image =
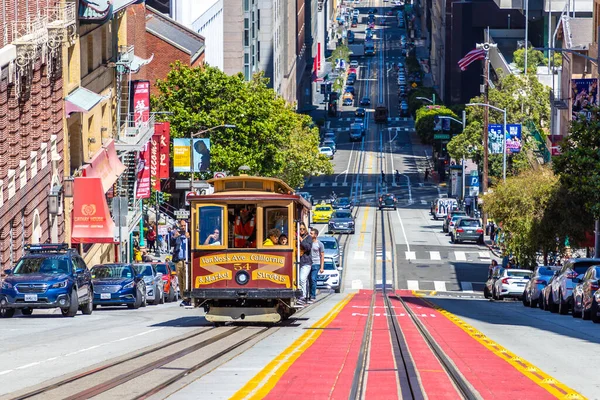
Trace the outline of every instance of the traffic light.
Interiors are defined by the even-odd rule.
[[[326,83],[322,83],[320,86],[320,90],[321,94],[323,94],[327,93],[327,85]]]
[[[157,203],[160,204],[162,204],[164,201],[164,196],[163,192],[157,191],[156,194]]]

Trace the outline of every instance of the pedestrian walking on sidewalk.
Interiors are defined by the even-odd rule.
[[[466,197],[464,201],[465,203],[465,211],[468,216],[471,216],[472,206],[472,198],[470,197]]]

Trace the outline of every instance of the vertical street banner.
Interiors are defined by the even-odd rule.
[[[150,142],[147,142],[142,151],[139,152],[139,155],[136,170],[137,183],[136,194],[137,199],[149,198],[151,194],[151,187],[150,164]]]
[[[573,99],[572,106],[572,119],[576,120],[580,114],[587,117],[589,107],[596,106],[598,105],[598,78],[591,78],[589,79],[571,79],[571,98]]]
[[[150,82],[147,80],[135,80],[130,82],[130,100],[129,109],[130,115],[133,114],[134,123],[136,127],[148,121],[150,116]]]
[[[188,139],[177,138],[173,140],[173,172],[190,172],[191,159],[190,144],[190,140]]]
[[[202,138],[198,139],[194,139],[193,144],[193,171],[196,172],[204,172],[209,170],[210,164],[210,139],[206,138]]]
[[[488,124],[488,152],[491,154],[502,154],[503,152],[502,148],[503,142],[502,131],[503,125],[499,124]]]
[[[515,154],[520,152],[522,147],[522,128],[521,124],[506,124],[506,148],[507,154]],[[488,124],[488,150],[490,154],[503,154],[503,138],[502,134],[503,124]]]
[[[170,124],[167,122],[160,122],[155,124],[155,133],[152,137],[151,141],[150,156],[150,171],[152,183],[152,186],[155,190],[160,191],[160,180],[169,178],[169,154],[170,132]]]

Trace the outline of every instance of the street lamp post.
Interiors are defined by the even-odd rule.
[[[482,103],[469,103],[465,106],[481,106],[491,108],[498,111],[502,112],[504,117],[503,122],[503,133],[502,131],[503,139],[502,141],[503,145],[503,179],[505,182],[506,176],[506,135],[507,115],[506,108],[502,109],[488,104]],[[484,165],[484,169],[486,172],[484,175],[485,187],[487,188],[487,165]],[[484,154],[488,154],[488,149],[485,143],[484,146]]]
[[[466,125],[466,112],[464,109],[462,112],[462,121],[448,116],[440,116],[437,118],[442,119],[448,119],[450,120],[461,124],[463,132],[464,132]],[[465,193],[465,159],[464,154],[463,152],[462,163],[462,198],[464,201]]]
[[[220,128],[235,128],[237,125],[224,124],[217,126],[197,132],[191,134],[190,137],[190,191],[193,191],[194,170],[195,160],[194,162],[193,140],[197,137],[214,130]]]
[[[436,99],[435,93],[433,94],[432,95],[432,99],[431,99],[424,97],[416,97],[416,99],[417,99],[429,102],[430,103],[433,105],[435,105]]]

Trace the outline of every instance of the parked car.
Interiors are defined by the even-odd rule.
[[[11,318],[18,308],[23,315],[31,315],[34,309],[60,308],[63,316],[68,317],[74,317],[79,309],[88,316],[93,310],[93,287],[91,275],[84,261],[75,249],[70,249],[66,244],[30,244],[24,246],[25,253],[12,270],[4,270],[6,276],[2,283],[0,291],[0,318]]]
[[[453,232],[455,226],[459,219],[467,217],[466,213],[461,215],[456,215],[452,216],[449,220],[446,218],[444,219],[444,223],[446,223],[446,221],[449,221],[447,225],[447,233],[450,234]]]
[[[359,66],[359,64],[357,60],[352,60],[350,63],[350,68],[358,68]]]
[[[337,210],[338,209],[344,209],[351,210],[352,208],[352,201],[347,197],[338,197],[340,198],[336,198],[332,204],[333,208]]]
[[[360,101],[360,105],[363,106],[369,106],[371,103],[370,98],[365,96]]]
[[[400,105],[400,114],[405,117],[409,116],[409,107],[407,101],[403,100]]]
[[[576,284],[573,279],[577,278],[581,279],[590,266],[600,265],[600,258],[581,258],[579,259],[570,259],[565,263],[559,272],[557,278],[553,280],[547,303],[548,307],[551,312],[558,312],[563,315],[568,313],[571,310],[573,302],[573,290]]]
[[[176,301],[177,297],[177,289],[175,264],[171,262],[159,262],[153,264],[157,272],[162,274],[164,298],[166,302],[171,302]]]
[[[334,210],[332,206],[328,204],[322,202],[316,206],[314,211],[312,214],[312,223],[328,223]]]
[[[324,269],[323,273],[319,272],[317,276],[317,288],[321,289],[325,289],[327,288],[335,290],[336,293],[340,293],[341,289],[341,277],[342,269],[333,259],[329,258],[324,258]]]
[[[381,210],[384,208],[393,208],[395,211],[397,208],[397,201],[396,197],[392,194],[390,193],[386,193],[379,197],[378,206],[379,210]]]
[[[492,294],[493,298],[497,300],[501,300],[505,298],[510,297],[522,299],[525,287],[530,279],[531,279],[532,271],[523,269],[509,269],[501,268],[498,272],[497,278],[495,279]]]
[[[460,218],[455,224],[453,229],[450,234],[452,243],[460,243],[464,241],[474,241],[479,244],[483,244],[483,236],[484,234],[482,225],[480,220],[475,218]]]
[[[330,148],[332,147],[324,146],[323,147],[319,147],[319,151],[321,155],[322,154],[326,156],[330,159],[332,159],[334,158],[334,154],[332,149]]]
[[[550,311],[550,309],[548,305],[548,299],[550,295],[552,287],[552,283],[558,276],[558,270],[550,279],[547,284],[542,290],[541,294],[541,298],[539,303],[540,309]]]
[[[328,129],[329,130],[324,130],[322,134],[322,140],[330,140],[328,139],[335,140],[336,135],[334,130]]]
[[[337,233],[346,233],[355,234],[355,222],[351,212],[352,211],[339,209],[334,211],[328,223],[328,234]]]
[[[324,252],[324,258],[331,258],[339,265],[341,265],[339,244],[336,238],[332,236],[320,235],[319,240],[323,243],[325,251]]]
[[[534,308],[542,304],[542,298],[541,298],[543,289],[547,286],[552,278],[559,270],[561,266],[537,266],[534,271],[531,278],[525,288],[523,300],[524,305]]]
[[[351,106],[355,103],[353,103],[353,99],[351,97],[347,97],[343,99],[343,105],[346,106]]]
[[[600,291],[597,290],[594,295],[590,309],[590,316],[591,320],[595,323],[600,323]]]
[[[298,192],[297,194],[301,196],[306,200],[312,205],[314,205],[314,199],[312,195],[308,192]]]
[[[361,107],[360,107],[355,110],[355,116],[358,117],[364,117],[366,113],[365,109]]]
[[[461,210],[455,209],[456,210],[451,210],[444,219],[443,226],[443,232],[447,233],[451,230],[451,226],[450,225],[452,221],[453,218],[462,216],[467,217],[466,212]],[[456,220],[455,220],[452,222],[456,222]]]
[[[142,275],[137,274],[132,264],[111,263],[96,265],[90,270],[94,289],[94,309],[98,306],[119,306],[124,305],[131,309],[135,309],[146,306],[147,302],[146,297],[146,286]]]
[[[355,93],[355,88],[352,86],[346,86],[344,90],[344,93],[351,93],[353,96]]]
[[[599,289],[600,271],[600,266],[590,266],[582,278],[574,278],[573,281],[576,285],[573,291],[573,305],[572,316],[575,318],[582,318],[588,321],[591,317],[591,308],[594,298],[594,293]]]
[[[328,139],[323,141],[322,146],[331,148],[334,154],[335,154],[336,150],[336,143],[335,141],[331,139]]]
[[[164,287],[162,277],[162,273],[157,272],[151,263],[144,263],[142,264],[134,264],[134,267],[138,275],[142,275],[146,288],[146,299],[154,305],[163,304],[164,302]]]

